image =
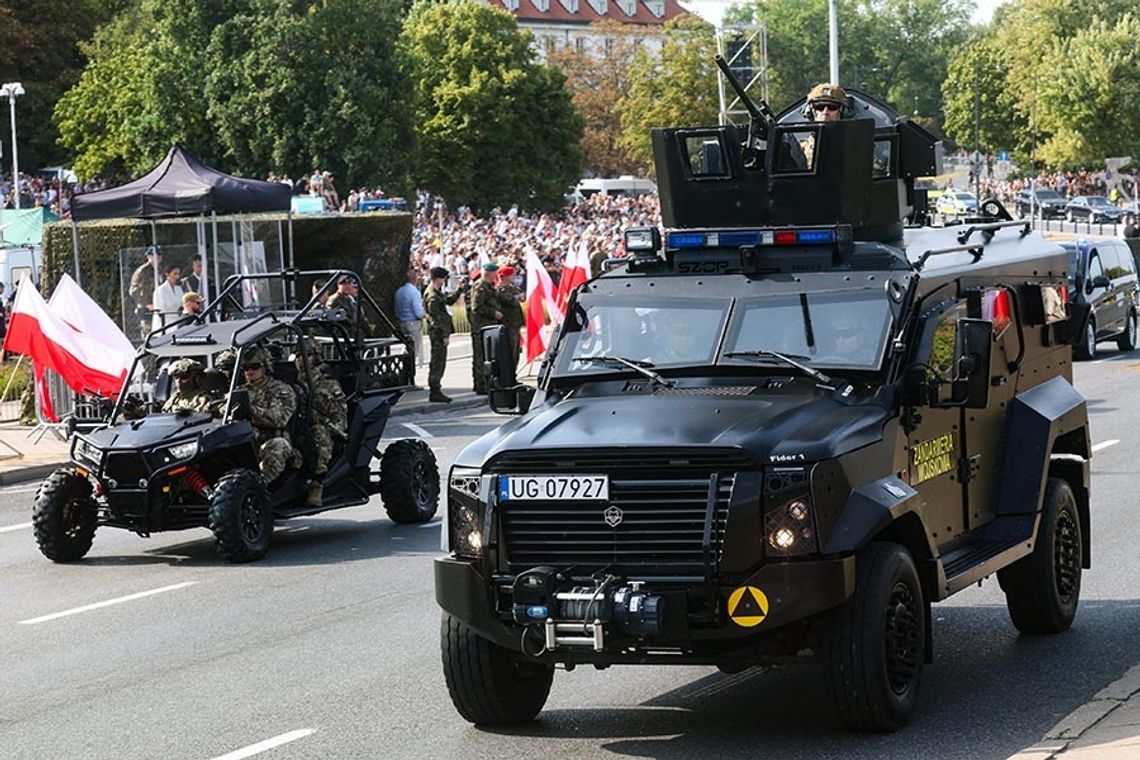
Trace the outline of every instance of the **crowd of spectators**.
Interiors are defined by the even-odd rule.
[[[1115,202],[1119,200],[1126,200],[1134,197],[1135,188],[1133,180],[1127,176],[1119,178],[1119,183],[1110,183],[1109,178],[1104,171],[1095,172],[1084,169],[1078,171],[1060,172],[1041,172],[1032,182],[1037,189],[1053,189],[1066,198],[1095,195],[1107,195]],[[982,178],[979,183],[981,198],[996,197],[1004,203],[1011,203],[1022,190],[1030,187],[1030,177],[999,180],[991,178]],[[964,189],[974,190],[972,186]]]
[[[597,275],[605,258],[623,255],[622,234],[625,227],[658,225],[660,216],[658,199],[656,195],[618,196],[592,195],[578,203],[571,203],[556,213],[525,213],[514,204],[508,209],[494,208],[485,216],[476,215],[469,207],[449,208],[443,199],[421,192],[417,198],[411,257],[412,266],[423,273],[425,283],[429,269],[439,266],[450,270],[453,283],[478,277],[482,265],[489,262],[513,269],[515,283],[524,293],[527,249],[533,250],[555,284],[559,281],[565,256],[583,244],[587,246],[592,274]]]

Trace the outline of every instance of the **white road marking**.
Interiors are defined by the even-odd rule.
[[[40,484],[29,486],[14,486],[2,489],[0,489],[0,494],[12,494],[31,493],[36,491],[40,488]]]
[[[218,757],[213,760],[241,760],[285,744],[308,736],[314,733],[316,729],[298,729],[246,747]]]
[[[14,531],[26,529],[32,527],[33,523],[28,522],[26,523],[18,524],[0,527],[0,533],[12,532]]]
[[[410,430],[421,438],[428,439],[435,437],[431,433],[416,424],[405,422],[406,423],[401,423],[404,427]]]
[[[1121,442],[1117,439],[1111,439],[1092,446],[1091,451],[1094,453],[1107,448]]]
[[[189,581],[142,592],[51,614],[36,618],[20,621],[19,624],[32,625],[76,614],[139,599],[146,597],[195,585],[197,581]]]

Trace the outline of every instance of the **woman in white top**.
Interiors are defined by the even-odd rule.
[[[170,266],[165,273],[165,281],[154,290],[153,303],[154,312],[152,329],[156,330],[179,317],[182,304],[182,297],[184,292],[179,282],[181,272],[179,266]]]

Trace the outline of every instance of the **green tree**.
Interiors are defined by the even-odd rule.
[[[1019,156],[1027,150],[1024,118],[1017,92],[1007,86],[1009,75],[1008,56],[991,31],[960,47],[952,57],[942,89],[945,106],[944,131],[954,143],[973,149],[975,141],[975,112],[977,112],[977,130],[981,151],[989,153],[1003,149],[1017,151]]]
[[[455,202],[483,209],[514,203],[533,209],[552,209],[562,205],[564,191],[580,176],[582,117],[575,111],[563,75],[556,68],[535,63],[530,34],[520,32],[512,14],[472,0],[451,3],[421,2],[412,8],[403,30],[402,43],[411,67],[417,136],[413,165],[417,184]]]
[[[652,165],[651,128],[666,126],[691,126],[717,124],[719,112],[718,88],[715,62],[716,45],[713,28],[696,16],[676,18],[665,25],[663,46],[659,54],[643,49],[636,54],[631,70],[629,94],[619,102],[624,143],[632,157],[647,167]]]

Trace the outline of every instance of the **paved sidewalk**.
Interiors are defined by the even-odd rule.
[[[53,470],[69,461],[70,442],[61,439],[52,431],[10,424],[0,426],[0,486],[40,480]],[[392,418],[446,412],[460,412],[488,405],[487,397],[475,394],[472,389],[471,343],[468,334],[459,334],[452,339],[442,384],[443,392],[454,400],[450,403],[428,402],[427,366],[418,367],[416,374],[417,388],[407,391],[400,399],[393,410]],[[533,383],[533,377],[524,377],[525,367],[520,367],[520,377]],[[537,365],[530,370],[537,371]]]
[[[1040,742],[1012,756],[1009,760],[1048,760],[1061,757],[1067,760],[1134,760],[1140,756],[1140,665],[1135,665],[1120,678],[1100,691],[1088,702],[1075,710],[1050,730]]]

